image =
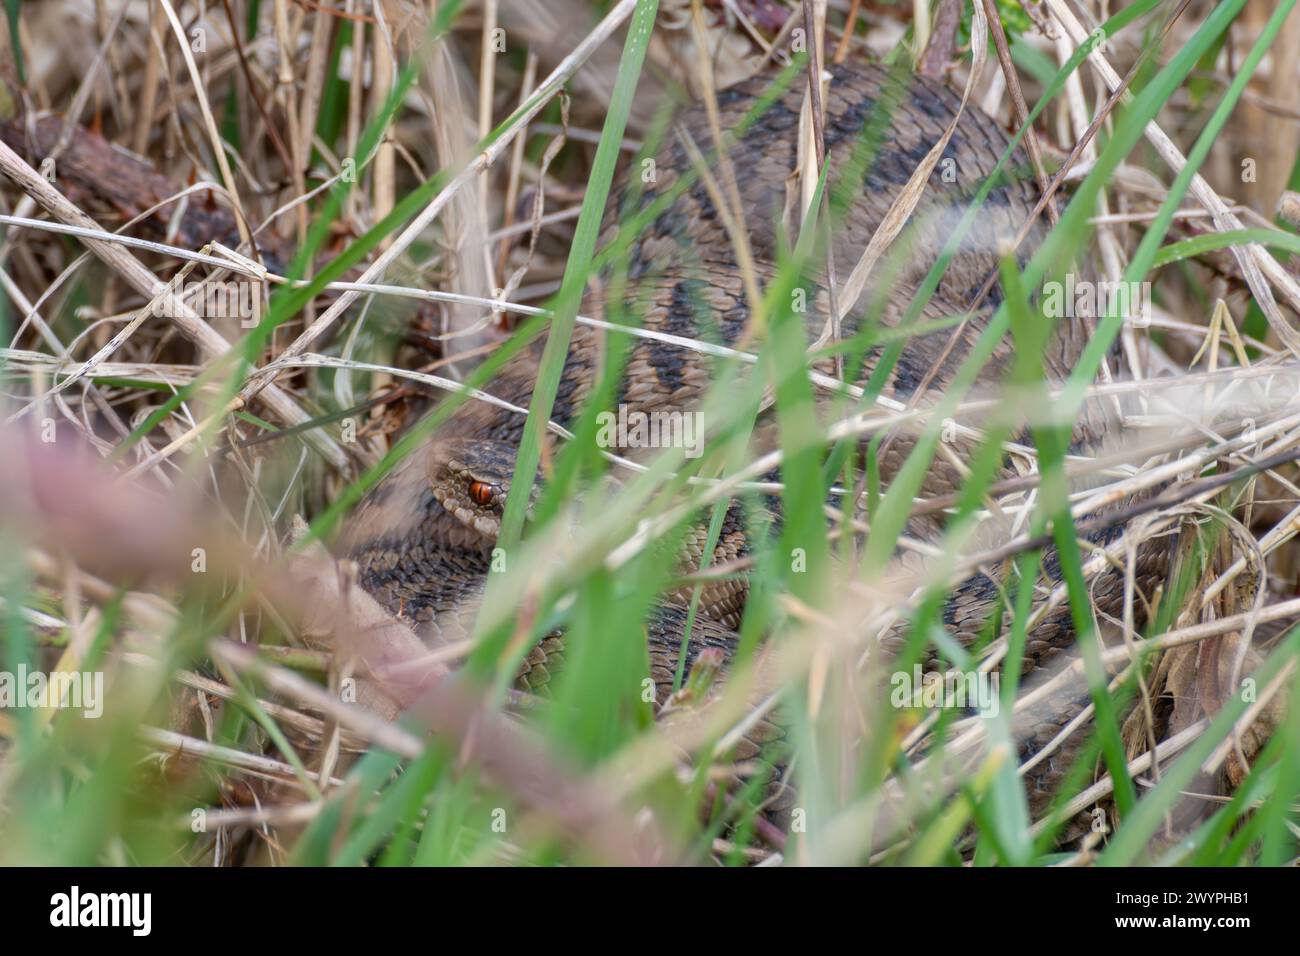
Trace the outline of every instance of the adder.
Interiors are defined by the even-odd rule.
[[[704,108],[686,109],[654,161],[655,181],[631,190],[607,213],[606,242],[638,211],[656,210],[649,226],[629,239],[622,300],[635,305],[641,326],[653,332],[735,346],[749,342],[752,314],[736,246],[711,191],[734,180],[740,199],[739,215],[760,284],[773,277],[780,249],[794,239],[800,118],[805,88],[802,77],[767,103],[774,76],[765,73],[718,93],[720,127],[731,136],[725,164],[707,159],[715,181],[699,174],[699,158],[712,150],[713,133]],[[904,255],[883,259],[858,304],[846,314],[839,334],[848,339],[860,331],[874,301],[884,330],[898,329],[922,282],[971,201],[1010,143],[1002,127],[942,84],[919,76],[895,77],[876,65],[848,65],[831,70],[822,133],[831,192],[849,190],[850,200],[837,218],[829,255],[816,256],[814,307],[807,312],[807,337],[815,340],[826,328],[828,258],[842,284],[915,170],[951,123],[956,129],[897,243]],[[338,548],[358,562],[361,584],[431,643],[455,641],[471,634],[525,417],[473,400],[456,411],[430,443],[402,461],[358,506]],[[962,314],[998,265],[999,252],[1029,219],[1040,194],[1023,150],[1015,149],[920,315],[907,334],[880,394],[905,404],[928,406],[943,393],[1001,300],[996,286],[954,335],[948,317]],[[134,215],[179,192],[176,184],[85,131],[78,131],[59,159],[60,186],[76,201]],[[637,338],[631,346],[616,401],[632,413],[697,411],[716,376],[712,356],[663,339]],[[707,585],[686,649],[688,669],[708,647],[730,661],[747,594],[744,580]],[[552,421],[571,424],[592,394],[607,342],[598,326],[576,326],[555,399]],[[953,587],[943,613],[946,630],[970,645],[990,617],[1003,611],[998,580],[980,572]],[[685,617],[683,594],[668,594],[647,623],[648,653],[659,704],[671,694]],[[485,389],[514,407],[527,408],[536,380],[543,343],[535,342],[503,367]],[[181,244],[238,243],[234,221],[223,206],[191,204],[174,230]],[[1059,382],[1074,368],[1091,330],[1083,317],[1060,320],[1042,359],[1049,382]],[[1029,635],[1024,666],[1029,673],[1067,651],[1075,638],[1067,609],[1050,612]],[[62,131],[61,120],[0,120],[0,137],[38,159],[48,154]],[[564,636],[550,633],[530,651],[518,677],[525,689],[543,690],[564,658]],[[925,496],[951,494],[962,485],[958,459],[975,446],[960,438],[932,464],[920,491]],[[1091,454],[1117,426],[1106,404],[1089,401],[1076,423],[1071,450]],[[735,503],[727,510],[713,564],[747,554],[750,544],[745,511]],[[897,430],[880,445],[879,478],[888,484],[914,445],[914,435]],[[1104,572],[1091,586],[1098,611],[1119,617],[1123,576]],[[1137,584],[1148,589],[1165,573],[1166,548],[1147,545],[1138,550]],[[1000,342],[975,383],[991,389],[1003,382],[1012,352],[1010,342]],[[1061,712],[1023,730],[1022,753],[1034,750],[1073,713]],[[922,542],[939,540],[942,517],[913,515],[906,532]],[[1027,781],[1032,794],[1047,794],[1065,760],[1048,760]],[[600,320],[608,313],[599,276],[582,300],[581,313]],[[847,377],[860,384],[874,373],[883,348],[877,343]],[[686,536],[686,564],[699,566],[706,541],[703,526]],[[280,263],[293,258],[289,246],[267,231],[261,253]],[[1035,222],[1017,251],[1022,264],[1040,243],[1045,227]],[[1049,583],[1060,583],[1060,566],[1049,550],[1043,568]],[[754,753],[768,727],[759,727],[738,756]],[[175,207],[162,204],[153,220],[168,226]],[[773,441],[761,420],[755,433],[757,448]],[[835,374],[833,360],[815,362],[817,372]],[[638,458],[638,449],[619,446],[609,450]]]
[[[916,75],[900,80],[878,66],[862,65],[833,68],[825,103],[824,144],[832,189],[848,187],[851,197],[830,243],[833,267],[843,281],[918,165],[954,120],[955,130],[899,242],[906,250],[883,286],[870,287],[839,330],[846,339],[858,332],[873,292],[882,303],[881,327],[894,330],[976,191],[994,169],[1010,141],[1000,125],[941,84]],[[357,509],[342,548],[358,562],[361,584],[432,643],[460,640],[471,635],[525,418],[493,404],[471,401],[454,412],[427,446],[401,463]],[[641,326],[653,332],[735,346],[750,332],[752,313],[735,245],[698,161],[713,141],[706,111],[698,107],[685,111],[654,161],[655,183],[632,189],[608,210],[604,242],[613,242],[622,223],[663,197],[674,197],[628,245],[623,302],[635,304]],[[881,394],[904,403],[929,404],[943,392],[1001,300],[997,286],[950,342],[952,324],[938,321],[962,313],[997,266],[999,252],[1028,220],[1040,195],[1025,155],[1016,149],[917,321],[943,327],[907,336]],[[789,183],[799,161],[797,146],[805,83],[794,83],[759,112],[754,108],[772,88],[773,76],[762,74],[718,94],[721,128],[731,134],[726,165],[709,161],[718,178],[734,175],[744,227],[760,281],[773,277],[780,246],[789,240]],[[712,357],[662,338],[635,338],[616,398],[628,413],[681,413],[699,409],[715,376]],[[591,396],[607,345],[600,326],[576,326],[554,403],[553,422],[571,424]],[[710,646],[730,660],[747,590],[742,581],[707,585],[686,654],[687,669]],[[685,594],[669,594],[647,623],[649,659],[660,705],[672,692],[683,627]],[[946,628],[967,645],[1001,607],[998,581],[980,572],[955,587],[943,612]],[[508,362],[485,389],[516,408],[528,408],[543,347],[539,340]],[[1076,364],[1090,332],[1085,319],[1072,317],[1058,324],[1043,358],[1048,381],[1062,382]],[[1025,671],[1047,664],[1074,641],[1067,608],[1048,614],[1029,637]],[[551,633],[530,651],[517,678],[523,688],[543,689],[563,660],[564,637]],[[1086,455],[1116,426],[1103,404],[1089,401],[1078,419],[1071,448]],[[743,556],[749,548],[744,510],[732,503],[712,563]],[[925,496],[951,493],[962,485],[960,466],[940,456],[922,483]],[[892,478],[915,443],[914,435],[891,432],[879,464],[882,483]],[[1123,577],[1107,572],[1093,586],[1098,607],[1119,616]],[[1165,549],[1147,545],[1139,555],[1137,582],[1148,588],[1164,573]],[[1003,382],[1013,350],[1002,341],[976,381],[989,388]],[[826,320],[825,267],[814,273],[817,305],[806,317],[810,341],[822,332]],[[1024,731],[1025,753],[1055,733],[1068,715],[1048,716]],[[914,516],[907,531],[921,540],[936,540],[943,526],[940,517]],[[581,315],[606,317],[605,290],[597,280],[582,301]],[[1046,761],[1030,781],[1031,789],[1044,794],[1062,770],[1061,761]],[[698,568],[706,541],[703,526],[687,538],[685,564]],[[851,378],[862,384],[875,369],[883,349],[877,344]],[[1018,252],[1023,264],[1042,238],[1044,227],[1035,223]],[[1044,572],[1059,584],[1060,566],[1049,552]],[[960,439],[951,446],[960,456],[975,447]],[[861,175],[863,153],[870,154],[860,187],[850,177]],[[814,367],[833,375],[835,363],[826,359]],[[609,450],[635,456],[638,450],[624,445]]]

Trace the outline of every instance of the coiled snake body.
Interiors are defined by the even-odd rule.
[[[524,416],[472,401],[457,411],[427,447],[408,458],[361,504],[343,546],[359,564],[361,584],[433,642],[469,637],[495,539],[497,520],[524,425]],[[680,195],[630,244],[625,301],[639,304],[645,328],[734,346],[747,331],[751,313],[735,248],[706,181],[694,175],[691,156],[706,152],[713,140],[704,110],[688,109],[655,161],[658,180],[640,195],[641,209],[687,177]],[[835,68],[825,104],[824,144],[832,187],[853,169],[860,143],[874,144],[874,156],[831,242],[834,267],[842,283],[911,175],[959,112],[960,100],[950,89],[918,76],[899,86],[880,67]],[[881,322],[895,327],[975,191],[992,174],[1009,138],[992,119],[970,107],[962,114],[943,156],[899,241],[907,250],[889,281]],[[727,153],[759,279],[771,278],[786,228],[787,184],[798,165],[799,116],[805,88],[796,82],[740,133]],[[996,184],[919,319],[924,322],[961,314],[997,265],[999,249],[1027,221],[1040,194],[1019,151],[1009,165],[1021,172]],[[631,347],[618,401],[634,412],[683,412],[698,408],[713,378],[709,355],[643,337]],[[924,403],[950,381],[999,302],[996,288],[948,348],[952,325],[906,339],[884,390],[884,396]],[[573,420],[591,393],[602,358],[603,332],[580,324],[575,330],[551,418],[562,425]],[[743,583],[706,587],[700,621],[691,636],[688,663],[709,645],[731,655],[744,596]],[[979,573],[954,588],[943,617],[949,630],[967,644],[999,605],[996,583]],[[670,691],[682,629],[679,602],[669,600],[649,625],[650,660],[661,703]],[[541,343],[535,343],[505,366],[486,389],[515,406],[527,407],[536,379]],[[1043,357],[1049,381],[1062,382],[1082,352],[1088,331],[1081,320],[1063,320]],[[1031,670],[1073,639],[1067,613],[1052,614],[1030,634],[1025,667]],[[772,82],[762,75],[719,94],[721,127],[735,131]],[[519,679],[532,689],[544,685],[563,653],[563,637],[552,634],[530,653]],[[960,487],[961,471],[946,459],[937,457],[923,485],[924,495],[948,494]],[[1098,444],[1107,426],[1103,410],[1089,404],[1075,429],[1075,448],[1086,450]],[[745,553],[745,522],[734,508],[725,521],[716,558]],[[902,432],[890,437],[878,466],[887,483],[913,446]],[[1004,378],[1012,347],[1002,342],[978,379],[990,387]],[[1114,609],[1120,593],[1115,579],[1094,584],[1094,601]],[[935,518],[915,518],[908,533],[933,540],[941,527]],[[582,302],[584,315],[604,316],[603,291],[593,287]],[[1149,581],[1163,569],[1150,552],[1141,559],[1139,581]],[[1027,258],[1042,236],[1035,226],[1017,253]],[[822,332],[825,309],[812,309],[808,336]],[[872,349],[856,379],[864,382],[874,368],[880,350]],[[840,334],[854,335],[861,308],[849,311]],[[1029,786],[1045,788],[1054,772],[1048,761]],[[698,560],[703,534],[687,540]],[[617,229],[619,210],[611,210],[609,230]],[[1049,554],[1048,576],[1059,573]]]

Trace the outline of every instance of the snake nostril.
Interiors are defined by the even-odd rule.
[[[488,484],[478,481],[473,481],[469,486],[469,492],[473,501],[481,506],[487,506],[492,500],[492,489]]]

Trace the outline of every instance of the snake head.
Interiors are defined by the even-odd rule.
[[[503,441],[462,438],[435,439],[430,460],[428,476],[433,495],[449,515],[482,535],[490,542],[494,542],[498,535],[514,469],[516,449]],[[538,493],[535,485],[529,502],[529,513]]]

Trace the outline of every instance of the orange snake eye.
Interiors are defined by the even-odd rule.
[[[483,482],[475,481],[469,485],[469,493],[474,502],[482,506],[486,506],[491,503],[493,496],[491,486]]]

